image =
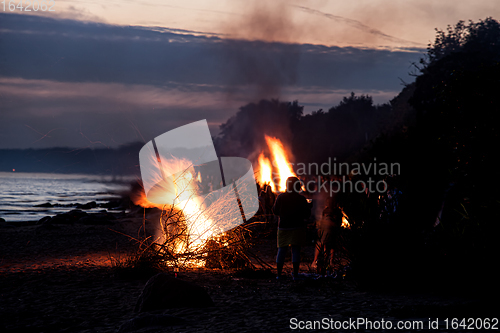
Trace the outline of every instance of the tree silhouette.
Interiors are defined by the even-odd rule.
[[[262,100],[257,103],[250,103],[241,107],[239,111],[225,123],[220,126],[220,135],[215,139],[215,143],[218,153],[224,156],[235,156],[248,157],[252,154],[265,148],[264,134],[277,137],[287,143],[291,142],[292,134],[292,128],[294,128],[302,115],[303,107],[298,105],[298,101],[290,102],[281,102],[278,100]]]
[[[409,85],[391,103],[395,110],[409,110],[405,101],[416,111],[416,119],[407,123],[408,131],[400,131],[379,140],[367,151],[367,156],[397,156],[401,166],[402,174],[398,183],[404,195],[395,224],[389,230],[390,237],[375,231],[361,244],[360,252],[365,260],[365,273],[377,269],[369,263],[379,257],[408,262],[407,273],[415,280],[423,281],[428,273],[432,271],[435,280],[441,279],[454,287],[477,283],[479,277],[483,286],[489,286],[485,277],[494,276],[492,263],[499,249],[497,239],[500,217],[500,195],[497,189],[500,184],[497,174],[496,162],[500,143],[498,114],[500,107],[498,92],[500,85],[500,24],[491,17],[476,23],[471,21],[467,24],[461,21],[444,31],[437,31],[435,42],[429,45],[427,54],[421,61],[420,73],[413,84]],[[363,244],[377,244],[382,239],[385,246],[374,251],[374,247],[362,248]],[[467,270],[467,263],[474,263],[474,270]],[[393,254],[395,250],[399,252],[399,256]],[[411,116],[411,110],[406,114]]]
[[[365,146],[372,139],[379,135],[381,130],[387,126],[392,114],[392,108],[390,104],[374,105],[371,97],[367,95],[357,96],[352,92],[348,97],[344,97],[338,105],[331,108],[326,112],[320,110],[309,115],[302,117],[298,123],[299,127],[294,130],[294,137],[293,146],[295,156],[302,162],[324,162],[329,158],[345,159]]]
[[[477,184],[475,191],[478,195],[491,186],[483,186],[484,182],[491,183],[490,175],[495,173],[496,152],[499,142],[499,125],[497,114],[500,109],[500,102],[497,96],[500,85],[500,24],[491,17],[477,23],[471,22],[466,25],[462,20],[453,28],[449,26],[447,32],[438,31],[434,44],[429,47],[427,59],[421,62],[426,65],[421,69],[422,74],[416,80],[416,88],[411,102],[417,111],[417,118],[421,131],[426,132],[442,150],[446,157],[446,166],[451,173],[454,181],[459,178],[470,185]]]

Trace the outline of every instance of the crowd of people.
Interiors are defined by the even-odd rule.
[[[287,252],[291,249],[293,272],[293,279],[299,279],[300,255],[301,247],[307,244],[307,225],[313,218],[316,222],[317,236],[313,266],[319,269],[328,265],[333,266],[335,244],[341,227],[343,214],[334,197],[316,197],[316,206],[311,198],[306,198],[307,193],[301,193],[301,181],[296,177],[289,177],[287,180],[286,191],[276,196],[269,185],[264,184],[259,194],[260,208],[260,216],[267,222],[277,222],[277,253],[276,260],[278,281],[283,279],[283,268]],[[325,260],[330,261],[325,264]]]

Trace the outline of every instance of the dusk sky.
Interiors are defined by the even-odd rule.
[[[306,113],[332,107],[351,92],[371,95],[376,103],[385,103],[398,94],[405,82],[411,82],[412,62],[418,62],[428,43],[434,40],[436,28],[443,29],[461,20],[478,20],[488,17],[499,18],[500,10],[497,0],[454,1],[406,0],[395,1],[373,0],[351,1],[252,1],[71,1],[55,0],[54,12],[4,12],[0,7],[0,148],[93,147],[115,147],[132,141],[147,141],[173,128],[202,119],[207,119],[212,135],[216,135],[220,124],[236,113],[240,106],[264,98],[275,98],[285,101],[299,100]]]

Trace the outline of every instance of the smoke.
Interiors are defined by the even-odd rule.
[[[223,74],[227,80],[228,91],[228,98],[253,102],[262,99],[280,98],[283,87],[295,84],[297,79],[297,69],[300,56],[300,46],[292,42],[300,33],[300,29],[294,22],[290,12],[291,8],[286,0],[269,1],[255,0],[248,2],[247,13],[228,23],[224,24],[225,35],[223,57],[230,66],[230,72]]]
[[[300,29],[294,23],[292,18],[291,7],[288,0],[277,0],[271,1],[259,0],[247,1],[247,14],[237,20],[229,23],[226,27],[226,34],[235,39],[253,40],[257,40],[269,42],[275,42],[290,43],[297,39],[297,35],[300,34]]]
[[[302,113],[303,108],[296,103],[292,103],[280,102],[276,100],[262,100],[257,103],[250,103],[241,107],[239,111],[225,123],[221,127],[221,132],[220,136],[216,138],[215,143],[216,149],[218,154],[224,156],[235,156],[246,157],[252,161],[256,161],[258,156],[261,151],[267,150],[267,145],[265,141],[265,135],[279,138],[287,149],[292,147],[291,143],[293,138],[292,131],[294,124]],[[288,149],[289,154],[292,152]]]
[[[256,161],[258,153],[265,149],[264,134],[279,138],[287,147],[291,147],[291,129],[290,122],[292,110],[302,109],[297,106],[293,107],[287,103],[279,102],[283,89],[296,83],[297,79],[297,70],[300,57],[300,45],[293,42],[301,32],[299,27],[292,19],[291,7],[286,0],[267,1],[261,0],[248,1],[245,14],[224,25],[225,35],[223,57],[231,72],[222,73],[227,80],[227,94],[228,100],[236,99],[243,104],[238,113],[222,125],[220,136],[214,141],[219,155],[248,157],[251,161]]]

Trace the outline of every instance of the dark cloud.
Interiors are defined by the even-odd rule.
[[[310,85],[354,89],[367,89],[374,88],[371,77],[385,71],[387,76],[394,75],[391,80],[379,80],[377,89],[393,89],[398,83],[394,77],[407,75],[410,61],[418,58],[419,54],[399,51],[330,47],[315,45],[301,45],[292,47],[288,44],[251,41],[228,41],[218,37],[196,36],[185,31],[181,33],[165,29],[146,29],[142,27],[126,27],[67,20],[58,20],[42,17],[12,14],[0,14],[1,37],[0,70],[2,76],[77,82],[113,82],[137,84],[165,84],[169,82],[199,84],[237,84],[232,74],[241,64],[226,60],[234,49],[252,59],[284,59],[291,52],[300,53],[300,60],[297,66],[297,85]],[[248,83],[242,80],[241,84]]]
[[[259,91],[254,83],[267,79],[282,86],[278,97],[293,99],[316,108],[332,106],[340,100],[340,92],[374,93],[385,97],[401,90],[400,79],[412,81],[408,74],[411,62],[418,59],[422,50],[395,51],[231,40],[196,32],[156,28],[118,26],[44,17],[13,14],[0,14],[0,147],[83,146],[95,142],[114,146],[137,139],[137,128],[147,140],[177,126],[207,118],[215,134],[217,126],[236,112],[238,107],[259,97],[252,90]],[[246,64],[240,60],[250,59],[259,68],[259,63],[274,64],[273,71],[251,71],[243,75]],[[292,79],[279,71],[283,69],[283,59],[292,59],[294,70]],[[236,61],[231,57],[235,54],[239,57]]]

